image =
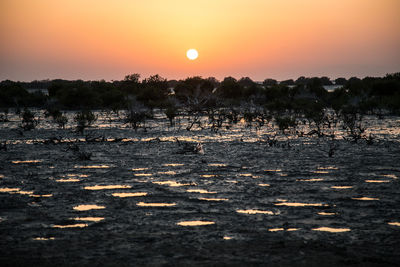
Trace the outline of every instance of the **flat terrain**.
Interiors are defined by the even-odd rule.
[[[375,136],[371,145],[364,140],[354,143],[342,139],[341,129],[335,129],[336,139],[278,134],[273,145],[264,140],[274,137],[277,129],[265,127],[258,131],[246,127],[241,123],[229,129],[222,128],[218,133],[205,129],[195,128],[190,132],[178,127],[170,128],[160,114],[157,121],[148,123],[147,131],[140,129],[136,132],[115,120],[109,122],[101,114],[97,123],[85,132],[89,138],[74,132],[72,122],[63,130],[45,121],[41,122],[35,130],[18,133],[18,118],[10,116],[11,122],[0,124],[0,141],[6,142],[7,149],[0,152],[0,265],[53,265],[178,266],[241,266],[245,265],[282,266],[396,266],[400,258],[400,118],[392,117],[379,120],[373,117],[366,119],[367,131]],[[205,154],[190,153],[187,148],[201,141]],[[78,159],[81,152],[91,153],[91,160]],[[328,153],[333,146],[336,150],[331,158]]]

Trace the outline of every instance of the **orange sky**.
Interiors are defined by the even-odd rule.
[[[180,0],[0,0],[0,79],[27,80],[52,78],[107,80],[123,78],[126,73],[141,73],[143,78],[157,73],[167,78],[184,78],[195,75],[214,76],[220,79],[229,75],[236,77],[248,76],[255,80],[296,78],[301,75],[312,76],[348,77],[353,76],[380,76],[387,73],[400,71],[400,0],[204,0],[200,1]],[[190,48],[197,48],[200,57],[194,61],[188,61],[185,51]]]

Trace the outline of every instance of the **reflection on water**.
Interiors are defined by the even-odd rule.
[[[101,221],[105,219],[104,217],[77,217],[75,218],[74,219],[74,220],[79,221],[86,221],[97,222]]]
[[[132,171],[142,171],[147,170],[150,168],[133,168]]]
[[[179,183],[175,181],[154,181],[151,183],[161,185],[166,185],[172,187],[173,187],[190,186],[194,184],[186,183],[188,184],[185,184]]]
[[[217,175],[205,174],[203,175],[201,175],[201,177],[206,178],[210,178],[217,177]]]
[[[298,179],[295,181],[310,182],[317,182],[325,180],[321,178],[314,178],[312,179]]]
[[[195,193],[208,194],[215,194],[218,192],[211,192],[206,190],[200,189],[187,189],[186,191],[191,193]]]
[[[112,195],[115,197],[122,197],[120,198],[129,197],[138,197],[145,196],[148,194],[145,192],[136,192],[134,193],[113,193]]]
[[[0,175],[0,179],[4,178],[5,176],[1,174]]]
[[[365,182],[370,183],[388,183],[391,181],[389,180],[365,180]]]
[[[66,179],[59,179],[55,181],[57,182],[61,182],[65,183],[70,182],[79,182],[82,180],[75,178],[70,178]]]
[[[88,226],[88,224],[86,224],[80,223],[80,224],[64,225],[54,225],[51,227],[56,228],[83,228]]]
[[[7,192],[8,193],[9,192],[13,192],[21,190],[18,188],[0,188],[0,192]]]
[[[184,164],[176,163],[175,163],[171,163],[167,164],[164,164],[161,166],[170,167],[184,166]]]
[[[287,231],[291,232],[292,231],[296,231],[300,229],[298,228],[286,228],[288,229],[282,228],[271,228],[273,229],[268,229],[268,231],[272,232],[283,231]]]
[[[41,160],[26,160],[22,161],[12,161],[13,164],[17,164],[32,163],[39,163],[43,161]]]
[[[387,224],[394,226],[400,226],[400,222],[390,222]]]
[[[242,173],[238,175],[241,176],[246,177],[250,177],[253,175],[250,173]]]
[[[54,194],[50,194],[38,195],[34,194],[29,196],[38,198],[43,197],[45,198],[46,197],[52,197],[53,195]]]
[[[330,205],[319,203],[298,203],[288,202],[285,202],[281,203],[276,203],[275,205],[279,206],[283,206],[298,207],[310,207],[308,206],[315,207],[328,206]]]
[[[89,190],[101,190],[118,189],[129,189],[132,187],[128,185],[102,185],[104,186],[98,185],[94,185],[96,186],[88,186],[84,187],[84,189]]]
[[[321,170],[338,170],[338,168],[333,166],[328,166],[326,167],[319,167],[316,169]]]
[[[91,175],[85,174],[67,174],[67,177],[75,177],[86,178],[90,176]]]
[[[222,198],[199,198],[199,200],[212,201],[227,201],[230,199]]]
[[[211,163],[209,164],[208,165],[208,166],[215,167],[225,167],[228,165],[221,163]]]
[[[260,210],[252,209],[248,209],[250,210],[235,210],[239,213],[248,214],[263,214],[274,215],[274,212],[270,211]]]
[[[74,168],[87,169],[103,169],[110,168],[110,166],[108,165],[91,165],[83,166],[75,165]]]
[[[215,222],[209,221],[181,221],[183,222],[178,222],[177,225],[184,226],[199,226],[210,225],[215,224]]]
[[[375,198],[365,197],[362,197],[358,198],[351,198],[354,200],[369,201],[379,200],[379,198]]]
[[[231,240],[232,238],[233,237],[225,236],[222,238],[225,240]]]
[[[322,212],[318,212],[319,215],[328,216],[336,215],[336,213]]]
[[[56,240],[55,239],[54,237],[47,237],[49,238],[43,237],[35,237],[37,238],[33,238],[33,240],[40,241]]]
[[[318,231],[331,232],[336,233],[347,232],[351,231],[350,228],[338,228],[324,227],[320,227],[318,228],[314,228],[311,230]]]
[[[263,171],[268,172],[280,172],[283,170],[279,169],[266,169]]]
[[[285,199],[278,199],[275,201],[283,202],[287,202],[287,200]]]
[[[162,172],[158,172],[158,174],[173,175],[177,174],[176,173],[175,171],[164,171]]]
[[[153,175],[149,173],[138,173],[136,174],[137,173],[133,174],[134,176],[141,177],[147,177]]]
[[[29,195],[31,197],[50,197],[53,195],[34,195],[34,192],[32,191],[24,191],[19,188],[0,188],[0,193],[18,194],[25,195]]]
[[[397,179],[398,177],[396,175],[392,174],[386,174],[381,176],[388,178]]]
[[[264,187],[268,187],[271,185],[269,184],[258,184],[258,186]]]
[[[332,189],[349,189],[353,188],[353,186],[331,186]]]
[[[137,203],[137,206],[148,207],[167,207],[176,206],[176,203],[148,203],[141,202]]]
[[[96,209],[105,209],[105,206],[93,205],[79,205],[72,208],[75,210],[82,211],[86,211]]]

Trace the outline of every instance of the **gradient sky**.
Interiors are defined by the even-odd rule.
[[[0,0],[0,80],[8,79],[28,81],[38,79],[54,78],[96,80],[121,80],[126,74],[139,73],[144,78],[157,73],[169,79],[178,79],[196,75],[216,77],[220,79],[229,75],[236,77],[248,76],[255,80],[274,78],[279,80],[301,76],[328,76],[332,78],[358,76],[377,76],[400,71],[400,0],[180,0]],[[193,62],[186,59],[186,50],[193,47],[199,51],[199,58]]]

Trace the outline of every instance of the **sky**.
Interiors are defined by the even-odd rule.
[[[269,78],[280,80],[300,77],[328,76],[332,78],[349,77],[381,76],[400,71],[400,0],[191,0],[0,0],[0,80],[7,79],[25,81],[46,79],[121,80],[126,74],[139,73],[143,79],[155,73],[169,79],[182,79],[192,76],[215,77],[220,80],[227,76],[246,77],[259,81]],[[186,51],[191,48],[197,49],[199,56],[196,60],[187,60]]]

